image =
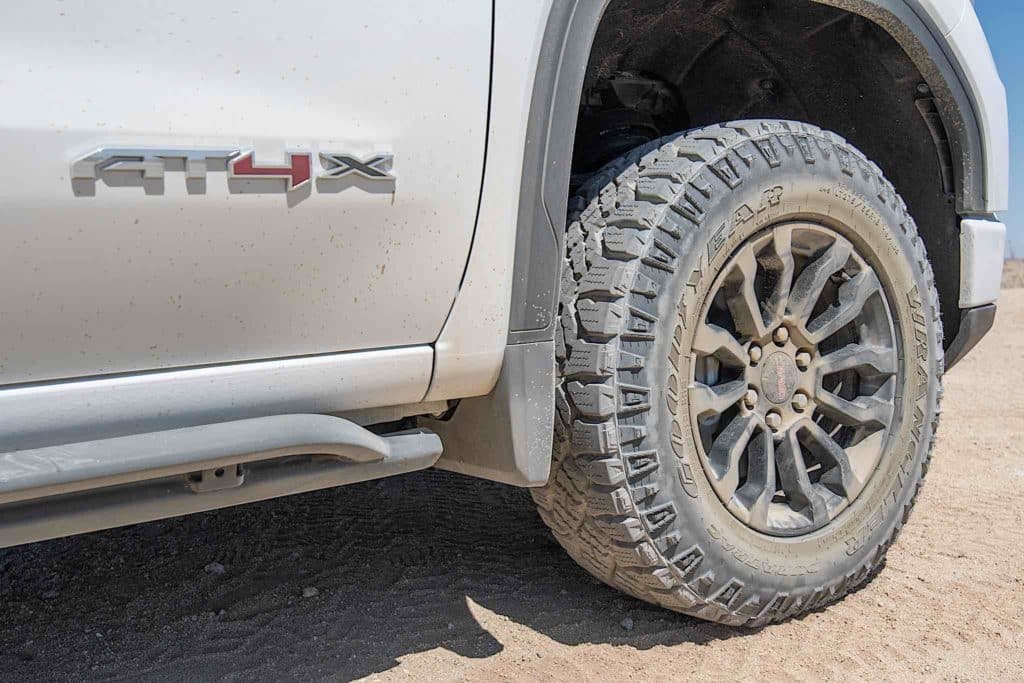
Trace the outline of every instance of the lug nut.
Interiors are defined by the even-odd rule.
[[[751,363],[755,364],[761,360],[763,353],[761,348],[757,345],[753,345],[748,349],[749,356]]]
[[[798,412],[802,412],[806,409],[809,400],[805,393],[797,392],[792,399],[792,407]]]
[[[803,351],[796,354],[795,359],[796,364],[801,370],[805,370],[809,367],[811,359],[811,354],[805,351]]]
[[[781,426],[782,422],[781,416],[775,412],[769,412],[765,417],[765,422],[770,429],[774,432],[777,432]]]
[[[752,409],[756,406],[758,399],[758,395],[755,389],[749,389],[746,393],[744,397],[743,401],[745,405],[748,409]]]
[[[776,329],[773,335],[774,341],[779,344],[784,344],[789,338],[789,333],[787,328],[783,326]]]

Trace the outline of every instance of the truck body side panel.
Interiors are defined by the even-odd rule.
[[[433,343],[442,328],[462,279],[471,244],[482,176],[490,69],[491,4],[454,0],[339,3],[322,0],[290,4],[259,0],[243,2],[42,2],[9,5],[0,28],[0,143],[5,161],[0,171],[0,385]],[[287,152],[310,154],[313,179],[289,192],[284,179],[228,180],[225,160],[211,160],[202,179],[186,178],[183,160],[167,161],[162,180],[110,169],[95,180],[70,178],[72,161],[103,147],[251,150],[256,167],[284,164]],[[345,153],[362,160],[393,153],[393,183],[374,183],[353,174],[341,183],[316,178],[326,167],[320,152]]]

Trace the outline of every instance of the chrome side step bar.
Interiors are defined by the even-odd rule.
[[[212,509],[398,474],[432,466],[443,452],[440,437],[425,429],[380,436],[339,417],[300,414],[265,417],[0,454],[0,547]]]

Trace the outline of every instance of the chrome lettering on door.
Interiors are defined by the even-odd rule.
[[[304,187],[313,177],[311,152],[287,151],[286,164],[257,164],[253,149],[221,148],[197,149],[113,147],[103,147],[74,160],[71,165],[71,180],[101,180],[108,174],[134,173],[143,179],[162,181],[166,172],[173,169],[168,167],[167,161],[178,162],[176,169],[182,168],[180,162],[184,160],[184,173],[188,180],[205,180],[209,171],[225,169],[230,180],[283,180],[288,192]],[[320,152],[321,171],[317,180],[335,180],[354,177],[372,181],[394,182],[393,154],[379,154],[363,159],[346,152]],[[229,192],[241,191],[236,186],[229,184]],[[210,166],[212,161],[219,166]]]

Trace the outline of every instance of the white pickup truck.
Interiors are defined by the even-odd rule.
[[[432,467],[529,487],[554,536],[581,565],[609,585],[664,607],[728,624],[763,625],[834,601],[870,576],[899,532],[927,470],[938,421],[942,376],[992,325],[999,285],[1008,189],[1006,95],[969,0],[441,0],[249,2],[40,0],[4,5],[0,27],[0,210],[0,547],[259,500]]]

